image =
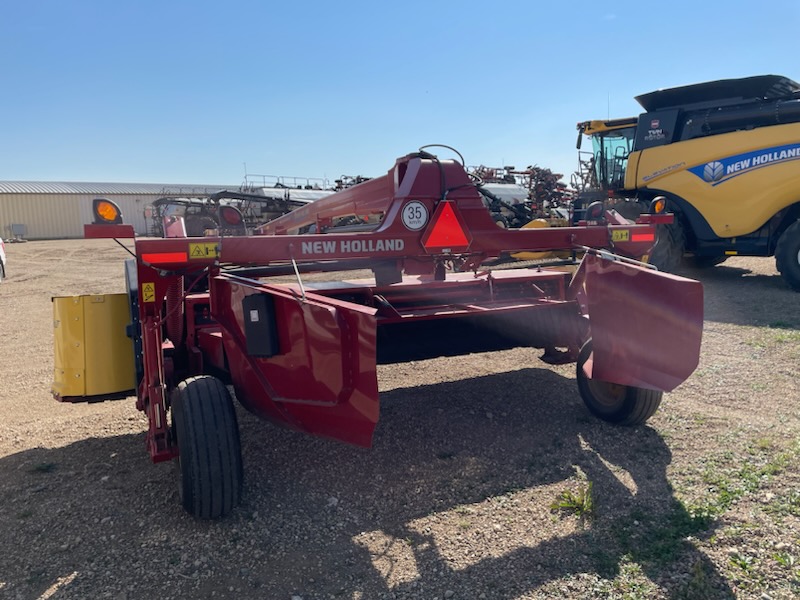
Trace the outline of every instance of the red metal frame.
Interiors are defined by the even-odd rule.
[[[582,342],[594,335],[594,375],[610,382],[669,390],[686,378],[696,366],[702,323],[702,289],[697,282],[660,274],[646,268],[587,255],[575,277],[567,270],[533,269],[481,272],[483,262],[507,252],[561,249],[608,248],[633,258],[647,254],[654,243],[657,218],[646,216],[634,225],[609,214],[605,222],[574,227],[506,230],[495,225],[462,165],[412,154],[399,160],[388,174],[344,190],[270,222],[252,237],[136,239],[144,375],[139,385],[137,407],[149,415],[148,447],[153,461],[172,459],[178,452],[168,423],[169,392],[183,377],[210,372],[229,377],[239,401],[256,414],[303,431],[369,446],[379,413],[376,368],[380,332],[421,323],[461,322],[493,333],[511,344],[545,348],[545,360],[575,360]],[[376,278],[320,284],[268,284],[269,269],[320,267],[339,260],[373,269]],[[267,298],[277,348],[263,356],[248,352],[246,298],[256,295]],[[329,226],[348,214],[373,222],[356,231]],[[657,331],[664,352],[650,351]],[[166,326],[177,317],[186,319],[186,327]],[[188,286],[183,300],[174,301],[174,291]],[[451,229],[435,231],[441,214]],[[319,233],[300,235],[299,231],[312,227]],[[230,267],[256,268],[234,273]],[[207,292],[192,289],[207,282]],[[683,358],[671,362],[665,357],[676,354]]]
[[[135,235],[135,231],[132,225],[126,224],[84,224],[84,238],[89,239],[112,238],[133,238]]]

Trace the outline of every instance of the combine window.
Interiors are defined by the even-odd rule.
[[[592,140],[597,178],[603,188],[614,190],[623,188],[628,157],[633,148],[636,131],[635,126],[593,135]]]

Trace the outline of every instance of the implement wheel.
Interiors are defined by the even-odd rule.
[[[775,251],[776,267],[784,280],[793,290],[800,291],[800,221],[796,221],[785,230],[780,236],[777,243]]]
[[[587,407],[594,415],[603,420],[620,425],[639,425],[645,423],[656,411],[661,401],[663,392],[622,385],[591,379],[586,376],[583,368],[592,352],[592,343],[589,339],[583,346],[579,354],[577,365],[577,381],[580,394]]]
[[[229,392],[220,380],[210,376],[197,376],[182,381],[172,393],[172,425],[177,438],[179,453],[178,464],[180,497],[184,508],[191,514],[200,519],[214,519],[228,514],[240,502],[242,486],[242,464],[239,433],[236,416]]]

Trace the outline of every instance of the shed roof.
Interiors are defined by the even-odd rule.
[[[207,194],[226,189],[238,189],[239,185],[180,184],[140,183],[67,182],[17,181],[0,181],[0,194],[75,194],[108,195],[120,194],[129,195],[143,194],[154,195],[180,195]]]

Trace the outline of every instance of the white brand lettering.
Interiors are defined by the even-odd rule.
[[[377,252],[398,252],[404,249],[404,239],[367,239],[363,240],[355,239],[353,240],[340,240],[338,243],[338,254],[372,253]],[[302,254],[312,255],[317,254],[337,254],[337,243],[334,241],[319,241],[307,242],[303,241],[301,245]]]

